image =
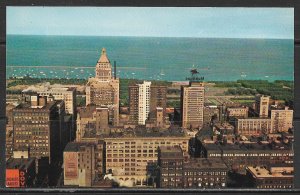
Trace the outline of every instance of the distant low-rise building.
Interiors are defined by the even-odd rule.
[[[76,114],[76,88],[74,87],[52,87],[47,89],[43,91],[37,91],[37,93],[41,96],[46,96],[47,98],[51,98],[51,95],[54,99],[55,100],[64,100],[65,104],[65,109],[67,114],[77,115]]]
[[[231,142],[235,139],[234,126],[226,122],[222,123],[218,123],[214,124],[213,129],[214,136],[212,137],[216,138],[215,141],[218,140],[225,140]]]
[[[290,146],[281,143],[275,144],[277,143],[248,143],[232,144],[218,145],[214,143],[202,143],[201,149],[202,157],[209,158],[209,159],[214,158],[222,158],[224,162],[228,167],[230,169],[241,173],[245,173],[245,166],[269,166],[272,164],[284,164],[289,165],[293,164],[294,154]]]
[[[270,133],[272,128],[271,119],[269,118],[236,118],[235,123],[235,130],[237,135],[252,136],[258,136],[264,134],[268,134]]]
[[[241,117],[246,118],[248,117],[248,113],[249,109],[248,107],[230,107],[226,109],[227,112],[226,113],[228,118],[231,117]]]
[[[74,87],[70,87],[58,86],[50,85],[50,83],[43,83],[42,85],[38,86],[31,86],[26,89],[22,90],[22,94],[24,101],[28,101],[25,99],[29,99],[32,95],[36,94],[40,96],[46,96],[48,101],[52,98],[55,100],[63,100],[65,103],[65,108],[66,114],[76,115],[76,88]]]
[[[269,106],[270,96],[269,96],[258,94],[257,96],[256,94],[255,101],[255,109],[256,113],[260,116],[258,117],[264,118],[268,117],[269,111]]]
[[[286,132],[288,132],[293,126],[293,110],[289,110],[288,107],[284,107],[286,108],[282,110],[275,109],[271,110],[271,124],[272,128],[271,129],[271,133]]]
[[[211,120],[219,121],[219,109],[216,107],[217,108],[211,107],[206,106],[205,108],[204,106],[203,118],[203,122],[205,125],[209,125],[209,124],[214,121]],[[213,118],[214,117],[216,118]]]

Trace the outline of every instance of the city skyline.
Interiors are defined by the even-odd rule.
[[[88,188],[99,189],[120,188],[211,189],[290,189],[294,188],[294,132],[297,128],[293,125],[294,113],[294,50],[292,8],[178,8],[113,8],[9,7],[7,14],[7,82],[6,87],[5,128],[5,187],[10,188]],[[213,36],[206,38],[87,37],[91,35],[104,36]],[[10,36],[13,32],[63,35],[72,33],[79,37],[65,36]]]
[[[7,93],[6,152],[6,187],[16,188],[21,187],[88,187],[107,188],[124,187],[218,189],[242,187],[257,188],[293,188],[294,168],[293,170],[294,153],[293,144],[294,140],[292,82],[278,81],[269,84],[263,81],[246,81],[211,83],[189,79],[188,83],[176,82],[142,82],[135,80],[125,82],[112,73],[113,66],[104,47],[95,66],[95,76],[74,86],[76,80],[71,81],[72,86],[58,79],[51,85],[29,77],[11,78],[7,91],[12,87],[21,87],[19,92]]]
[[[187,8],[181,8],[167,7],[169,8],[123,7],[83,7],[70,8],[54,7],[7,7],[7,34],[44,35],[106,36],[130,36],[153,37],[190,37],[213,38],[260,38],[293,39],[294,35],[294,8]]]

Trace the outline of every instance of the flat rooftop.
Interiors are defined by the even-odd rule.
[[[125,130],[122,132],[118,133],[114,133],[107,137],[113,138],[122,137],[122,138],[131,137],[146,137],[144,138],[151,137],[185,137],[186,135],[183,130],[178,129],[168,130],[170,129],[165,130],[159,129],[155,130],[151,129],[147,129],[143,127],[143,128],[130,129]]]
[[[69,142],[66,146],[64,150],[64,152],[75,152],[80,151],[80,147],[85,146],[90,146],[94,145],[93,143],[79,142]]]
[[[254,176],[252,177],[259,178],[276,178],[281,177],[286,178],[290,178],[294,177],[293,174],[293,172],[272,172],[266,168],[264,167],[256,167],[250,166],[245,168]]]
[[[40,108],[33,108],[31,107],[31,103],[29,102],[19,104],[14,110],[30,109],[37,110],[50,110],[52,106],[53,106],[57,103],[60,103],[64,100],[56,100],[52,102],[46,102],[48,103],[44,106]]]
[[[221,158],[217,159],[198,158],[193,158],[188,161],[189,162],[184,163],[184,165],[186,168],[197,169],[203,169],[214,168],[227,169],[227,167],[224,162],[223,162]]]
[[[176,145],[177,146],[160,146],[159,148],[161,155],[160,159],[161,158],[163,159],[174,158],[182,158],[183,160],[183,152],[180,146]]]
[[[250,142],[248,143],[230,144],[228,143],[224,145],[212,143],[203,143],[203,145],[208,151],[211,150],[222,150],[223,152],[230,151],[252,151],[257,150],[261,151],[264,150],[268,151],[277,150],[291,150],[291,146],[286,144],[280,143],[264,143]]]

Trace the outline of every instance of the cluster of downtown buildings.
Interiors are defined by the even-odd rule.
[[[70,187],[97,187],[101,188],[118,187],[196,188],[214,188],[239,187],[266,188],[293,188],[293,111],[286,107],[281,108],[276,101],[271,101],[269,96],[257,95],[256,100],[252,107],[240,106],[233,106],[229,107],[224,105],[216,107],[205,106],[205,86],[203,82],[192,81],[187,85],[181,86],[180,107],[173,110],[167,107],[167,95],[168,87],[164,85],[157,85],[147,81],[130,84],[128,88],[128,108],[120,107],[119,103],[120,81],[116,76],[116,64],[114,64],[114,73],[104,48],[96,66],[95,77],[89,78],[85,88],[86,96],[86,107],[76,107],[76,87],[54,87],[46,86],[42,89],[22,92],[22,102],[16,106],[7,106],[6,151],[7,164],[6,171],[6,181],[7,187],[43,187],[47,186]],[[246,184],[238,184],[240,176],[246,178]],[[209,134],[203,135],[206,130]]]

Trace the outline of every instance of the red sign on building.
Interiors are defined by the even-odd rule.
[[[21,170],[20,170],[19,174],[20,182],[20,187],[25,187],[26,185],[25,172]]]
[[[20,187],[20,179],[19,170],[17,169],[6,169],[6,187],[16,188]]]

